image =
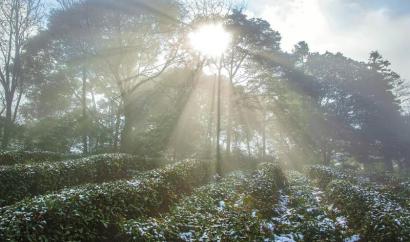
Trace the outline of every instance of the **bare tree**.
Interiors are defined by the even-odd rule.
[[[185,9],[186,15],[186,20],[191,21],[198,19],[210,19],[217,17],[217,18],[224,17],[231,13],[233,9],[242,9],[246,6],[245,1],[241,0],[182,0]]]
[[[24,51],[24,47],[28,40],[37,30],[42,18],[42,5],[40,0],[2,0],[0,3],[0,50],[1,54],[0,59],[0,80],[5,101],[5,122],[3,127],[2,147],[5,148],[8,146],[11,134],[11,128],[16,119],[19,106],[24,90],[24,82],[21,57]]]
[[[59,5],[61,9],[71,9],[69,8],[73,7],[73,5],[77,3],[82,2],[81,0],[57,0],[57,2]]]

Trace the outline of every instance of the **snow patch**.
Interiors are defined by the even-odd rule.
[[[275,235],[274,240],[274,241],[279,242],[295,242],[295,240],[294,240],[292,235],[290,234],[288,235]]]
[[[217,210],[219,211],[223,211],[225,208],[225,202],[223,201],[219,201],[218,207]]]
[[[183,232],[179,234],[180,239],[184,241],[193,241],[193,233],[191,232]]]
[[[355,242],[360,240],[360,236],[358,235],[354,235],[350,237],[345,239],[344,242]]]

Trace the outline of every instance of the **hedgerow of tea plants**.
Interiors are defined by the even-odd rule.
[[[346,180],[354,184],[358,185],[362,187],[367,187],[372,189],[397,202],[402,206],[408,209],[410,208],[410,181],[407,179],[402,179],[395,177],[388,173],[379,174],[375,174],[370,172],[366,172],[356,173],[350,170],[345,171],[326,166],[316,165],[309,168],[308,172],[310,177],[316,181],[320,187],[325,188],[332,181],[338,179],[342,180]]]
[[[335,180],[330,183],[327,188],[328,198],[340,209],[347,215],[349,220],[356,228],[363,238],[367,241],[410,241],[410,215],[409,211],[379,192],[369,187],[363,187],[359,185],[352,184],[351,182],[339,180]]]
[[[152,169],[158,167],[158,162],[143,160],[131,155],[123,154],[102,154],[74,160],[69,160],[58,162],[8,166],[0,170],[0,206],[8,205],[20,200],[25,197],[37,195],[71,186],[88,183],[95,183],[131,177],[133,171]]]
[[[212,174],[211,162],[203,161],[186,161],[147,172],[138,178],[95,185],[91,184],[74,188],[65,189],[59,192],[24,200],[15,204],[0,209],[0,241],[51,241],[88,241],[115,240],[115,236],[119,230],[119,223],[124,220],[144,216],[154,215],[167,209],[169,205],[183,194],[191,192],[192,188],[208,181]]]
[[[335,179],[350,180],[354,179],[352,175],[349,175],[338,169],[333,168],[328,166],[319,165],[316,165],[309,167],[308,172],[309,178],[314,179],[315,179],[318,185],[322,188],[326,188],[326,187],[331,181]]]
[[[3,151],[1,152],[0,153],[0,166],[3,165],[9,165],[20,164],[33,163],[49,161],[56,161],[61,160],[65,158],[70,158],[70,156],[59,153],[46,151]]]
[[[363,172],[362,176],[372,182],[372,186],[379,191],[387,195],[391,198],[399,203],[408,209],[410,209],[410,177],[405,178],[403,177],[399,177],[394,175],[390,172]]]
[[[276,234],[280,235],[283,238],[287,238],[295,240],[308,241],[341,241],[347,237],[347,227],[344,217],[329,210],[322,200],[323,192],[317,188],[313,187],[308,179],[301,173],[294,171],[289,171],[287,177],[289,184],[286,193],[282,193],[279,202],[274,209],[274,214],[271,220],[271,226]]]
[[[277,199],[278,191],[286,185],[286,180],[281,170],[277,165],[265,164],[252,175],[245,175],[241,173],[235,173],[218,182],[212,183],[203,187],[196,189],[192,195],[184,198],[180,203],[173,207],[170,213],[158,218],[144,218],[128,221],[123,225],[124,240],[143,241],[149,240],[154,241],[194,241],[203,240],[210,241],[223,240],[235,241],[261,239],[273,236],[271,232],[264,222],[264,217],[269,217],[270,212]]]

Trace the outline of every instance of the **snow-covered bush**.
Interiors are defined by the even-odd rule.
[[[200,240],[211,241],[245,241],[260,240],[264,238],[271,238],[273,234],[264,217],[268,217],[264,212],[272,209],[279,190],[286,184],[286,180],[280,168],[273,164],[262,164],[256,172],[251,175],[246,175],[237,172],[221,180],[196,189],[193,193],[174,206],[169,213],[157,218],[145,218],[130,220],[124,224],[122,240],[143,241],[196,241]]]
[[[315,165],[310,167],[308,171],[309,177],[315,180],[321,188],[325,188],[331,181],[339,179],[344,180],[363,187],[367,187],[375,190],[387,197],[399,203],[405,207],[410,208],[410,181],[404,179],[400,179],[387,172],[383,173],[365,172],[357,173],[351,170],[342,170],[331,167],[319,165]]]
[[[75,185],[87,183],[94,183],[130,177],[133,170],[146,170],[158,167],[158,162],[148,161],[143,160],[131,155],[123,154],[101,154],[79,159],[48,163],[42,163],[8,166],[0,169],[0,206],[8,205],[20,200],[25,197],[37,195]]]
[[[281,194],[280,201],[274,210],[274,215],[271,222],[276,234],[285,235],[296,240],[311,241],[342,241],[347,235],[346,224],[342,222],[344,218],[334,213],[321,203],[324,195],[321,190],[312,186],[307,178],[303,174],[293,171],[288,173],[288,179],[289,185],[286,193]]]
[[[366,241],[410,241],[410,214],[408,210],[402,207],[397,203],[387,197],[383,194],[367,186],[362,186],[353,184],[347,181],[335,180],[328,185],[327,190],[329,199],[334,202],[335,206],[343,211],[347,215],[350,222],[357,230]]]
[[[196,186],[204,183],[209,180],[212,175],[212,170],[208,161],[186,161],[144,173],[138,178],[95,185],[91,184],[69,189],[65,189],[59,192],[28,199],[0,209],[0,241],[99,241],[103,240],[114,241],[119,227],[118,223],[123,220],[156,214],[167,206],[182,194],[190,192]]]
[[[328,183],[335,179],[351,179],[351,176],[348,175],[340,170],[328,166],[318,165],[313,165],[315,166],[311,166],[308,170],[308,173],[309,177],[316,180],[318,184],[321,188],[325,188],[326,187]]]
[[[249,181],[248,187],[248,191],[253,198],[255,203],[261,203],[259,204],[254,204],[264,211],[260,211],[268,217],[271,213],[271,206],[269,206],[265,209],[263,209],[267,206],[263,204],[271,204],[277,202],[278,198],[277,195],[278,195],[277,191],[287,185],[287,181],[285,176],[281,168],[277,164],[271,163],[262,163],[258,168],[252,175]]]
[[[390,172],[366,172],[361,175],[373,183],[372,186],[376,188],[381,192],[387,195],[391,198],[398,202],[402,205],[410,209],[410,178],[399,177],[394,174]]]

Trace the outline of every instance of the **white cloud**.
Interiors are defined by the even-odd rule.
[[[292,49],[294,44],[301,40],[307,41],[312,51],[323,52],[327,50],[334,52],[340,51],[347,56],[355,59],[365,61],[371,50],[377,50],[386,58],[392,62],[392,68],[408,80],[410,80],[410,35],[410,13],[395,16],[390,9],[379,7],[368,9],[354,1],[338,0],[277,0],[273,1],[263,0],[250,1],[249,7],[256,15],[269,21],[274,29],[278,30],[282,36],[282,48],[288,51]]]

